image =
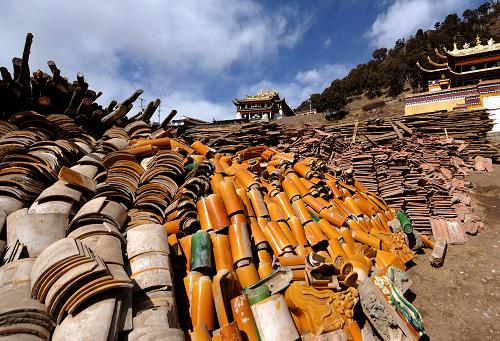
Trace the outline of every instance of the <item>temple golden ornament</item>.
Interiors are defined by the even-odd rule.
[[[247,94],[246,99],[252,100],[250,99],[261,100],[268,100],[272,99],[276,96],[279,95],[277,91],[275,89],[271,90],[272,91],[261,89],[263,90],[258,91],[256,95],[252,96],[248,95]]]
[[[405,115],[409,115],[442,111],[451,111],[457,109],[468,109],[483,108],[490,109],[493,117],[500,114],[500,43],[497,43],[491,38],[484,44],[478,35],[474,45],[467,43],[460,49],[454,42],[453,50],[444,48],[442,52],[435,48],[435,58],[428,56],[424,65],[417,61],[417,66],[421,72],[422,86],[423,92],[407,96],[405,100]]]
[[[346,324],[347,320],[353,317],[353,309],[358,300],[358,294],[356,289],[351,287],[341,292],[336,293],[329,290],[318,290],[312,287],[293,282],[286,291],[285,296],[286,301],[298,330],[303,334],[311,333],[315,335],[319,335],[340,329]]]
[[[295,112],[289,107],[284,98],[281,99],[278,92],[274,90],[262,90],[253,96],[248,95],[243,99],[234,99],[233,102],[236,107],[236,119],[262,120],[275,120],[285,116],[296,116]]]
[[[445,49],[446,53],[454,57],[459,57],[473,55],[480,53],[500,50],[500,43],[495,43],[492,37],[487,42],[487,44],[483,45],[479,36],[477,36],[476,39],[475,46],[471,47],[469,43],[464,44],[463,49],[458,49],[456,42],[454,45],[454,49],[450,51]]]

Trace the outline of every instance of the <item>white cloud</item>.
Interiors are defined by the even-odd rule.
[[[310,94],[321,92],[335,79],[343,78],[350,70],[352,66],[341,64],[326,64],[318,68],[314,68],[309,70],[297,72],[293,80],[286,82],[274,82],[270,80],[264,80],[257,83],[241,87],[238,93],[240,97],[251,94],[254,94],[258,91],[264,89],[268,90],[275,89],[280,93],[280,97],[285,97],[290,107],[295,108],[303,101],[308,98]]]
[[[369,30],[364,36],[370,39],[370,44],[374,47],[383,47],[392,48],[397,40],[401,38],[406,38],[414,34],[419,28],[426,29],[430,29],[438,21],[442,21],[446,15],[455,12],[460,15],[467,8],[472,4],[473,0],[396,0],[388,7],[386,12],[379,14]]]
[[[234,118],[235,113],[233,104],[229,101],[226,103],[220,103],[207,100],[201,97],[195,96],[191,93],[187,92],[177,92],[169,96],[165,99],[175,108],[182,108],[182,115],[193,117],[209,121],[213,119],[229,119]],[[200,114],[204,114],[201,117]]]
[[[350,69],[346,65],[340,64],[326,64],[319,68],[316,68],[305,71],[301,71],[296,74],[295,80],[302,84],[314,87],[325,87],[325,85],[330,83],[335,79],[342,78],[347,74]]]
[[[326,37],[326,38],[323,43],[323,46],[325,49],[331,46],[332,41],[330,37]]]
[[[30,66],[34,70],[40,68],[47,71],[46,61],[54,59],[64,75],[73,80],[77,71],[83,71],[92,89],[104,91],[99,102],[105,105],[112,99],[122,100],[138,87],[145,88],[144,96],[150,98],[157,96],[169,107],[175,105],[180,113],[187,109],[193,115],[201,114],[205,109],[211,112],[199,118],[212,118],[212,110],[218,118],[225,109],[205,98],[206,88],[225,71],[237,64],[248,68],[257,67],[264,58],[274,55],[282,48],[292,48],[298,43],[309,26],[299,19],[299,12],[285,6],[279,12],[271,13],[253,0],[188,0],[178,1],[146,0],[142,1],[98,0],[76,1],[55,0],[48,3],[42,0],[31,0],[28,5],[24,1],[3,0],[0,15],[0,42],[2,49],[0,56],[0,65],[10,66],[12,56],[21,56],[25,36],[28,31],[34,34]]]

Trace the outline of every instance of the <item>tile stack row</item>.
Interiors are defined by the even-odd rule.
[[[259,145],[277,146],[282,145],[297,153],[313,152],[316,156],[325,159],[331,159],[332,150],[348,149],[351,143],[357,143],[364,147],[389,144],[393,142],[416,134],[424,136],[446,138],[451,137],[464,141],[468,144],[468,151],[472,157],[479,156],[492,159],[496,162],[500,161],[500,152],[488,138],[488,133],[492,130],[494,121],[490,116],[488,110],[480,109],[473,110],[460,110],[449,112],[443,112],[388,118],[380,118],[325,125],[319,125],[314,123],[290,126],[276,122],[267,123],[255,122],[236,125],[222,126],[208,124],[189,127],[184,131],[178,130],[189,143],[198,140],[204,141],[208,146],[216,147],[221,152],[233,153],[248,147]]]
[[[68,169],[64,164],[68,165],[85,151],[91,151],[94,145],[88,144],[82,147],[75,145],[72,150],[60,148],[71,144],[62,140],[47,144],[50,148],[40,149],[46,158],[52,156],[54,168],[50,169],[56,181],[39,193],[35,201],[28,208],[21,208],[30,200],[25,200],[20,208],[8,214],[5,223],[7,248],[2,261],[3,265],[0,269],[2,281],[2,292],[12,304],[3,306],[2,335],[9,335],[16,338],[40,339],[48,339],[55,326],[68,312],[75,309],[92,294],[86,291],[81,278],[74,275],[86,268],[87,276],[93,274],[92,268],[104,264],[94,257],[91,251],[80,243],[78,247],[71,248],[74,243],[74,239],[64,238],[68,232],[68,222],[96,191],[94,177],[98,172],[96,155],[90,153],[80,158],[75,164]],[[81,267],[73,268],[78,263],[79,255],[88,262]],[[69,258],[77,262],[64,262]],[[128,278],[123,270],[123,277]],[[81,284],[81,288],[74,291]]]

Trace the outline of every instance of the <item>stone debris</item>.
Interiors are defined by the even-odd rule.
[[[451,133],[461,134],[461,140],[424,135],[429,123],[442,115],[421,116],[392,123],[380,122],[380,135],[370,122],[355,125],[354,136],[350,124],[337,127],[311,128],[283,134],[278,125],[246,125],[237,129],[219,128],[218,136],[210,136],[207,128],[188,129],[183,133],[167,126],[175,112],[157,127],[149,122],[160,101],[152,101],[143,111],[126,117],[143,91],[139,89],[121,103],[114,101],[104,108],[94,102],[101,94],[90,89],[81,72],[71,84],[52,61],[48,63],[52,76],[37,70],[30,79],[27,59],[33,36],[28,34],[22,63],[14,62],[14,75],[1,67],[0,105],[0,339],[45,340],[287,340],[348,340],[393,339],[416,340],[425,334],[423,318],[404,295],[412,283],[405,271],[414,259],[414,250],[432,247],[431,263],[441,266],[447,244],[465,242],[465,234],[481,230],[480,219],[470,210],[465,177],[471,170],[492,171],[490,152],[480,156],[472,135],[484,136],[481,124],[488,120],[481,111],[467,126],[444,116],[442,124]],[[461,113],[454,117],[464,120],[471,114]],[[433,233],[435,242],[425,235]]]

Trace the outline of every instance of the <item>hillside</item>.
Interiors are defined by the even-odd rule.
[[[500,42],[500,2],[496,1],[486,2],[475,9],[469,9],[464,11],[461,16],[454,14],[447,15],[442,22],[435,23],[434,29],[425,31],[421,29],[417,30],[414,35],[407,40],[399,39],[392,49],[380,48],[373,51],[371,60],[352,69],[346,77],[335,80],[321,93],[311,95],[312,105],[319,112],[345,110],[349,112],[347,119],[353,119],[377,115],[392,116],[401,114],[404,106],[403,100],[405,95],[420,90],[420,74],[416,65],[417,61],[426,66],[426,55],[432,55],[435,48],[442,49],[443,47],[452,48],[454,41],[460,46],[467,42],[475,41],[475,37],[479,35],[484,42],[490,38]],[[310,105],[306,99],[298,106],[298,110],[305,109]]]

